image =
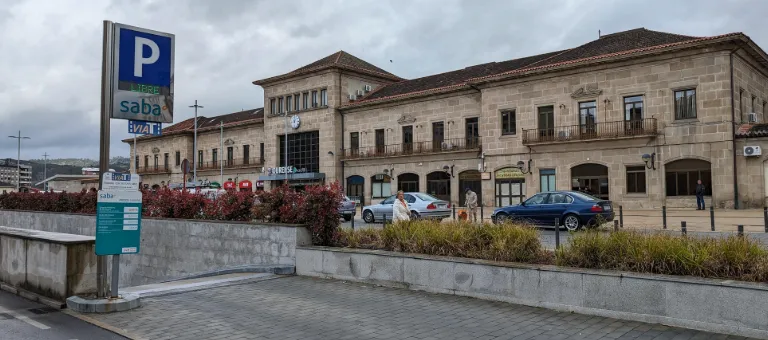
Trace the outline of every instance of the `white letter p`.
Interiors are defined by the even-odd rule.
[[[143,65],[147,64],[151,64],[155,62],[159,59],[159,46],[153,41],[149,39],[141,37],[135,37],[135,47],[134,70],[134,77],[142,77],[143,73]],[[150,57],[143,57],[143,46],[150,46],[151,52]]]

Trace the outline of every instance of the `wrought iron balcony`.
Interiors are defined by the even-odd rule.
[[[465,138],[447,139],[440,141],[426,141],[411,143],[405,143],[386,145],[373,146],[361,148],[353,148],[345,149],[341,158],[346,160],[357,159],[389,157],[432,154],[479,150],[481,149],[481,141],[477,136],[472,138]]]
[[[656,118],[644,118],[646,119],[596,123],[557,127],[550,129],[531,129],[523,130],[523,144],[527,145],[572,142],[577,141],[606,140],[653,136],[658,135],[657,122]]]
[[[171,170],[169,166],[162,165],[158,165],[156,166],[150,166],[138,167],[137,169],[137,173],[140,174],[166,174],[171,173]]]
[[[246,168],[253,167],[259,167],[264,164],[264,160],[255,156],[254,158],[225,159],[222,160],[212,161],[199,162],[197,168],[199,170],[218,170],[222,165],[224,169]]]

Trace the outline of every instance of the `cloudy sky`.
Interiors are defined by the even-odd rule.
[[[0,10],[0,157],[16,157],[16,140],[4,136],[21,133],[33,139],[22,142],[22,159],[40,158],[43,153],[58,157],[98,158],[102,19],[176,34],[175,122],[179,122],[194,115],[189,107],[196,99],[205,106],[200,115],[211,116],[263,106],[262,88],[250,84],[253,80],[284,73],[340,50],[344,50],[402,77],[413,78],[492,61],[499,61],[576,46],[596,38],[600,29],[605,34],[640,27],[688,35],[702,36],[741,31],[768,50],[768,36],[762,15],[768,12],[768,1],[702,0],[685,4],[681,1],[545,1],[410,0],[396,1],[374,0],[214,0],[163,1],[114,0],[3,0]],[[126,121],[112,121],[111,155],[129,156],[129,148],[119,140],[129,137]]]

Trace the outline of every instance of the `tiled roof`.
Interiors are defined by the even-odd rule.
[[[639,28],[603,36],[598,39],[574,48],[565,50],[500,62],[495,62],[473,66],[460,70],[390,84],[377,89],[361,99],[341,107],[349,107],[391,99],[429,93],[454,90],[463,87],[468,87],[471,83],[494,77],[525,72],[540,69],[544,69],[616,56],[643,52],[654,49],[667,47],[724,37],[742,35],[737,33],[713,37],[707,37],[701,38],[654,31],[643,28]]]
[[[741,124],[736,132],[736,137],[740,138],[768,137],[768,124]]]
[[[254,123],[263,122],[264,114],[263,108],[257,108],[208,118],[203,116],[198,116],[198,132],[211,130],[219,128],[221,122],[223,122],[225,127],[231,127]],[[194,118],[190,118],[180,122],[169,126],[162,129],[162,136],[141,136],[137,139],[146,139],[161,138],[165,136],[189,133],[193,133],[194,129]],[[132,138],[123,140],[123,142],[132,142]]]
[[[333,54],[285,74],[255,81],[253,83],[257,85],[296,76],[307,73],[314,72],[329,68],[337,68],[346,69],[369,74],[393,80],[401,80],[403,79],[352,55],[344,51],[339,51]]]

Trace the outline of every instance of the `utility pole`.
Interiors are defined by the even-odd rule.
[[[16,191],[19,192],[20,186],[21,177],[20,168],[20,156],[21,140],[24,139],[31,139],[30,137],[22,136],[21,137],[21,132],[19,129],[18,136],[9,136],[7,137],[17,139],[17,172]]]
[[[220,141],[221,159],[219,160],[220,164],[220,184],[222,188],[224,184],[223,177],[223,161],[224,157],[223,140],[223,121],[221,121],[220,124]]]
[[[194,126],[193,149],[193,182],[196,187],[197,181],[196,175],[197,167],[198,160],[196,159],[198,154],[197,145],[197,133],[198,121],[197,117],[198,113],[198,108],[205,108],[198,104],[197,100],[195,100],[195,104],[188,107],[194,107]],[[184,183],[184,187],[186,188],[186,183]]]
[[[285,162],[283,170],[285,171],[285,184],[288,184],[288,143],[289,125],[289,121],[287,109],[284,114],[285,118],[285,137],[284,146],[284,156]]]
[[[49,156],[46,151],[46,153],[42,156],[44,156],[44,176],[43,180],[46,180],[47,178],[47,157]],[[44,191],[48,192],[48,183],[47,180],[44,184]]]

